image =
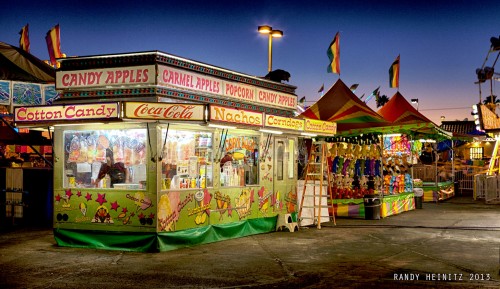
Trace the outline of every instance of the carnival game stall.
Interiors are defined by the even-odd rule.
[[[54,130],[54,236],[58,245],[63,246],[132,251],[162,251],[274,231],[278,222],[278,216],[297,213],[297,143],[302,134],[331,135],[336,124],[329,122],[313,125],[308,120],[293,118],[297,103],[294,86],[232,71],[156,51],[149,52],[69,58],[63,59],[56,73],[56,86],[62,97],[52,105],[15,108],[15,121],[18,126],[51,126]]]
[[[397,154],[403,157],[400,157],[399,163],[409,163],[411,167],[411,176],[414,189],[421,189],[424,191],[423,196],[423,201],[435,201],[445,199],[453,196],[453,181],[448,179],[442,173],[443,182],[438,182],[439,173],[437,163],[437,150],[436,146],[437,140],[452,139],[452,134],[440,128],[414,108],[404,97],[399,91],[377,112],[390,122],[394,126],[400,126],[394,131],[406,134],[405,139],[402,146],[409,148],[405,151]],[[399,143],[393,140],[386,140],[388,145]]]
[[[383,136],[383,180],[384,184],[383,187],[384,197],[382,202],[381,215],[384,217],[415,209],[415,203],[413,187],[413,180],[411,174],[413,164],[412,157],[413,148],[412,143],[407,135],[403,134],[388,134]]]
[[[14,127],[13,107],[17,106],[38,105],[50,103],[58,96],[55,90],[55,70],[41,60],[22,49],[6,43],[0,42],[0,229],[16,226],[45,227],[52,225],[52,208],[51,204],[52,196],[52,145],[50,135],[46,129],[35,130]]]
[[[368,218],[365,208],[366,199],[378,199],[380,203],[376,210],[380,209],[380,216],[385,217],[414,209],[413,193],[409,187],[404,185],[410,183],[409,179],[402,174],[402,177],[394,172],[393,177],[398,180],[386,185],[385,183],[383,151],[383,135],[400,129],[400,125],[394,126],[370,108],[355,95],[342,81],[338,80],[321,99],[301,114],[305,117],[333,121],[337,122],[337,133],[338,137],[326,138],[329,143],[330,157],[330,170],[332,174],[332,181],[331,185],[333,194],[331,214],[341,217]],[[385,192],[385,188],[389,189],[390,184],[395,189]],[[374,196],[369,198],[364,196]]]

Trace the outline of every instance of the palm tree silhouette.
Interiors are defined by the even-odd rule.
[[[491,103],[496,104],[500,103],[500,100],[495,98],[497,98],[497,96],[495,95],[491,95],[487,97],[486,98],[483,102],[485,104]]]
[[[495,112],[497,104],[499,104],[500,102],[496,95],[491,95],[487,97],[486,97],[484,101],[483,102],[491,111]]]
[[[380,95],[382,96],[377,96],[376,100],[377,108],[384,106],[389,100],[389,98],[385,95]]]

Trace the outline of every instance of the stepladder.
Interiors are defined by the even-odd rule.
[[[328,163],[328,144],[323,141],[317,141],[312,143],[305,171],[304,179],[304,183],[300,200],[300,204],[298,218],[300,226],[304,226],[310,224],[314,224],[320,230],[322,222],[332,222],[336,224],[332,201],[332,193],[330,169]],[[331,216],[329,212],[332,212]]]
[[[499,147],[500,145],[500,141],[496,139],[490,162],[487,174],[491,176],[492,175],[494,175],[500,173],[500,151]]]

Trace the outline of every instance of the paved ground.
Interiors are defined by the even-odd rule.
[[[500,205],[486,205],[469,197],[456,197],[443,203],[423,203],[423,209],[408,212],[380,220],[337,219],[337,227],[330,223],[324,224],[321,230],[307,227],[293,233],[283,232],[264,234],[162,253],[136,253],[56,247],[51,229],[18,228],[0,235],[0,288],[349,288],[500,288]]]

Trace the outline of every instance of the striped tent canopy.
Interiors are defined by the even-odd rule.
[[[396,92],[396,94],[382,107],[376,112],[380,115],[392,123],[401,124],[433,124],[433,122],[416,110],[412,104],[408,102],[400,92]]]
[[[337,122],[337,133],[347,130],[369,126],[378,126],[389,123],[369,107],[362,101],[339,79],[318,101],[306,109],[299,117],[303,118],[316,119],[326,121]]]
[[[413,105],[406,100],[402,94],[398,91],[386,104],[377,111],[382,117],[391,123],[390,130],[397,133],[405,133],[413,135],[415,137],[440,138],[451,138],[453,134],[441,128],[413,107]]]
[[[38,83],[55,83],[55,69],[45,63],[41,60],[29,53],[17,47],[1,42],[0,43],[0,80],[20,81]]]

